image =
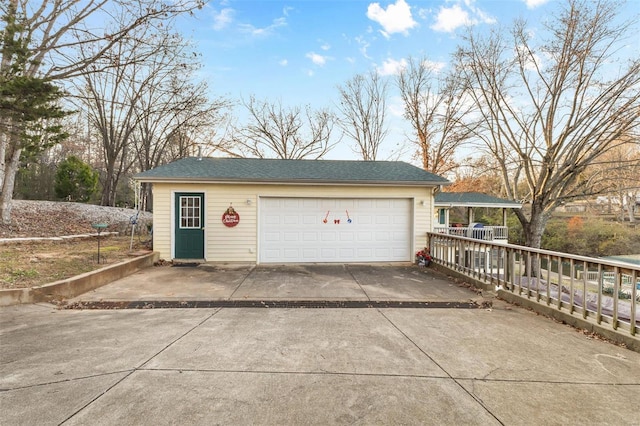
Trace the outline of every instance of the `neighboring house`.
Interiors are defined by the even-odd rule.
[[[618,273],[611,271],[588,270],[587,273],[587,280],[597,284],[599,280],[598,276],[602,273],[602,283],[605,290],[608,288],[613,293],[617,274]],[[603,259],[626,263],[632,266],[640,266],[640,254],[629,255],[607,256],[601,258]],[[634,283],[634,279],[633,275],[622,273],[620,273],[620,289],[621,293],[625,293],[630,296],[632,295],[632,284]],[[635,276],[635,284],[636,290],[640,290],[640,280],[640,276]],[[638,301],[640,301],[640,291],[638,291],[637,294]]]
[[[434,232],[447,233],[447,234],[464,236],[496,243],[507,243],[508,234],[507,221],[507,214],[509,209],[521,209],[522,205],[517,202],[504,199],[485,194],[473,192],[438,192],[435,196],[434,206],[435,210],[434,216],[435,220],[434,228]],[[489,226],[475,221],[473,209],[478,207],[485,208],[493,208],[502,210],[502,226]],[[467,214],[467,224],[450,225],[449,216],[450,209],[458,207],[466,208]]]
[[[403,162],[368,161],[296,160],[191,157],[179,160],[135,175],[137,181],[151,183],[153,194],[153,246],[163,259],[220,262],[274,263],[377,262],[413,261],[415,252],[425,246],[427,232],[432,230],[434,214],[433,195],[448,180]]]

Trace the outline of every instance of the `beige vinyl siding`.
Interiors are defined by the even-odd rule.
[[[154,184],[153,187],[153,249],[160,253],[160,259],[171,260],[171,220],[172,216],[171,205],[171,186]]]
[[[432,189],[425,187],[394,187],[388,186],[372,187],[364,186],[312,185],[200,184],[183,184],[153,183],[154,225],[154,249],[160,253],[160,258],[168,260],[173,259],[172,244],[173,197],[175,192],[203,192],[205,196],[205,257],[208,262],[239,262],[256,263],[258,258],[258,211],[261,197],[358,198],[398,198],[413,199],[413,252],[426,246],[426,232],[430,230],[433,217]],[[222,215],[231,204],[240,216],[240,222],[236,227],[228,228],[221,221]]]

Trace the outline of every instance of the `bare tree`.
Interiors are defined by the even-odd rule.
[[[365,161],[377,159],[379,149],[388,132],[385,120],[386,114],[386,100],[388,84],[373,70],[368,74],[358,74],[338,88],[341,102],[337,106],[340,113],[339,123],[345,134],[351,138],[355,143],[354,151]]]
[[[210,100],[206,94],[208,90],[205,82],[193,82],[193,74],[198,64],[184,62],[184,57],[180,58],[176,51],[164,58],[157,58],[153,66],[155,70],[149,77],[155,81],[147,85],[146,92],[135,106],[136,122],[135,130],[132,135],[132,143],[137,161],[137,171],[144,171],[186,156],[195,155],[203,148],[210,152],[222,148],[215,137],[216,127],[221,123],[224,116],[223,111],[229,106],[229,102],[223,98]],[[143,183],[140,195],[140,205],[144,208],[151,205],[151,186]]]
[[[19,24],[20,31],[11,37],[26,41],[29,60],[17,63],[16,56],[4,49],[0,50],[0,66],[3,71],[15,67],[20,67],[20,75],[27,77],[41,77],[50,82],[62,81],[85,72],[110,51],[112,47],[136,28],[153,26],[172,19],[178,14],[187,13],[202,5],[202,0],[178,0],[167,2],[156,0],[8,0],[0,3],[3,23],[14,21]],[[11,202],[16,173],[20,163],[23,147],[17,133],[3,130],[22,127],[24,123],[11,123],[12,117],[0,116],[0,202],[0,218],[3,223],[10,223]],[[78,59],[78,47],[92,45],[91,54]],[[94,67],[93,72],[104,71],[113,65],[103,61],[101,67]],[[100,31],[91,27],[90,21],[102,23]],[[121,20],[112,21],[111,16],[125,17]]]
[[[479,156],[474,156],[463,159],[459,165],[450,173],[452,176],[452,184],[446,187],[446,192],[480,192],[493,195],[499,197],[504,197],[503,183],[500,178],[499,169],[496,165],[496,160],[487,155]]]
[[[102,180],[102,205],[114,205],[119,181],[131,170],[147,170],[160,164],[179,158],[195,151],[196,139],[189,135],[214,126],[220,121],[216,114],[225,106],[226,100],[210,102],[206,96],[207,88],[205,82],[193,83],[193,74],[199,67],[198,56],[184,39],[171,31],[171,26],[160,29],[141,28],[132,32],[131,36],[114,45],[106,60],[118,62],[105,72],[84,74],[80,88],[83,109],[87,111],[94,129],[100,136],[103,157]]]
[[[444,174],[453,170],[457,165],[454,157],[458,148],[473,134],[473,127],[468,120],[474,109],[474,104],[465,96],[463,80],[453,73],[444,74],[435,69],[426,58],[419,59],[409,58],[407,67],[400,72],[396,80],[404,105],[404,116],[411,124],[415,133],[416,156],[420,161],[424,170],[437,174]],[[462,121],[467,117],[467,122]]]
[[[603,195],[598,200],[606,199],[606,203],[610,213],[614,204],[619,207],[619,219],[624,221],[625,211],[630,222],[635,224],[636,200],[640,200],[640,144],[631,137],[624,137],[624,142],[602,155],[585,170],[583,179],[587,180],[596,193]]]
[[[640,145],[636,143],[627,143],[610,152],[612,159],[618,165],[610,172],[609,176],[613,187],[612,191],[619,199],[621,208],[620,215],[621,220],[624,220],[624,212],[626,209],[627,217],[630,223],[635,223],[636,219],[637,201],[640,200]]]
[[[298,107],[286,108],[280,103],[270,103],[266,101],[259,101],[252,95],[248,101],[242,101],[249,114],[249,122],[242,126],[232,126],[227,139],[228,150],[231,155],[264,158],[297,159],[309,158],[318,159],[324,156],[335,144],[331,139],[335,120],[334,115],[326,110],[312,110],[308,105],[304,108]]]
[[[469,33],[457,54],[461,74],[479,111],[482,127],[477,133],[485,149],[497,160],[509,199],[526,202],[530,208],[515,211],[523,227],[527,246],[540,247],[542,234],[553,210],[564,201],[590,194],[592,190],[582,175],[586,168],[601,155],[619,145],[621,135],[633,133],[639,126],[640,62],[637,57],[624,61],[615,58],[626,37],[636,36],[628,23],[617,23],[617,4],[606,1],[587,1],[571,0],[545,24],[547,32],[534,37],[523,20],[515,21],[508,40],[496,32],[484,37]]]
[[[168,82],[159,81],[149,86],[149,93],[141,99],[137,108],[137,127],[133,136],[138,162],[138,171],[144,171],[189,155],[195,155],[202,146],[209,152],[221,149],[221,142],[216,142],[215,134],[216,128],[223,120],[225,109],[231,104],[223,98],[210,100],[206,95],[208,89],[205,82],[195,83],[189,80],[186,70],[181,67],[174,69],[180,74],[169,77]]]
[[[120,179],[132,166],[134,160],[133,151],[133,135],[137,126],[137,106],[151,87],[155,70],[153,66],[154,60],[167,48],[160,43],[154,45],[149,42],[153,31],[147,28],[141,28],[131,33],[132,37],[124,38],[113,45],[102,60],[97,61],[91,68],[100,68],[104,66],[105,70],[99,73],[84,73],[78,81],[78,99],[82,109],[86,110],[92,127],[98,134],[102,151],[102,162],[99,166],[102,171],[100,178],[102,190],[101,205],[114,206],[116,199],[116,190]],[[80,48],[82,56],[92,55],[91,49]],[[108,67],[102,63],[111,62]],[[168,42],[165,32],[164,42]]]

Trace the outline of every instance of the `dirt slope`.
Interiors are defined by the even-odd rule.
[[[136,216],[136,210],[121,208],[99,206],[80,203],[24,200],[14,200],[12,206],[12,222],[10,226],[0,225],[0,238],[35,237],[46,237],[92,233],[96,232],[91,225],[97,223],[104,223],[109,225],[108,230],[112,231],[125,232],[129,229],[131,218]],[[141,212],[138,218],[138,225],[145,229],[147,224],[151,225],[152,215],[146,212]]]

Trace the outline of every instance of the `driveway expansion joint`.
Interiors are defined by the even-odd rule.
[[[353,301],[345,300],[245,300],[176,301],[149,300],[143,301],[78,301],[62,307],[64,309],[165,309],[188,308],[310,308],[314,309],[335,308],[402,308],[461,309],[486,309],[491,307],[491,301],[483,301],[479,303],[475,301],[388,301],[355,300]]]
[[[128,370],[127,374],[119,380],[100,393],[84,405],[75,411],[60,423],[61,426],[84,410],[106,394],[126,380],[136,372],[139,371],[152,360],[179,341],[194,330],[199,327],[214,316],[219,312],[219,310],[212,313],[192,327],[185,331],[162,348],[146,360],[133,369]]]
[[[345,268],[351,277],[361,290],[367,298],[369,300],[371,300],[370,296],[367,293],[360,282],[356,277],[351,269],[350,269],[348,263],[347,265],[346,263]]]

